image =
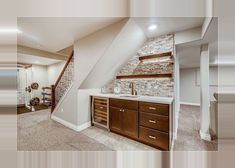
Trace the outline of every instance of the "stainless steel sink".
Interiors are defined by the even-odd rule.
[[[136,95],[120,95],[120,97],[135,98],[138,98],[140,96]]]

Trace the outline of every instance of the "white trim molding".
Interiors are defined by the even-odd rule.
[[[200,129],[200,138],[207,141],[211,141],[211,135],[206,133],[203,133]]]
[[[51,119],[67,127],[76,131],[77,131],[77,126],[76,125],[62,119],[52,114],[51,117]]]
[[[91,126],[91,121],[90,121],[88,122],[87,122],[81,125],[77,126],[77,132],[79,132],[88,128]]]
[[[200,106],[200,103],[196,103],[188,102],[180,102],[181,105],[187,105],[196,106]]]
[[[62,119],[52,114],[51,117],[51,119],[69,128],[74,130],[75,131],[79,132],[84,130],[85,129],[90,127],[91,126],[91,122],[90,121],[85,123],[81,125],[76,125]]]
[[[176,127],[175,130],[173,132],[173,136],[172,134],[173,138],[171,146],[171,150],[175,149],[174,148],[175,140],[177,140],[178,128],[179,116],[179,112],[178,112],[175,117],[176,118],[175,123],[176,121],[175,126]]]
[[[175,123],[176,129],[174,133],[173,131],[173,139],[176,140],[177,140],[178,129],[179,115],[176,115],[176,125]]]

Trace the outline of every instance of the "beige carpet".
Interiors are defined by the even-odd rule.
[[[32,113],[22,114],[18,115],[18,132],[17,149],[25,151],[52,151],[59,150],[72,151],[70,150],[77,151],[108,151],[113,150],[106,146],[83,134],[74,131],[50,119],[50,110],[43,110]]]
[[[18,122],[18,137],[17,146],[18,150],[29,151],[54,151],[58,150],[67,151],[99,151],[122,150],[134,151],[139,150],[139,151],[150,150],[156,150],[156,149],[124,137],[107,131],[96,127],[91,127],[81,132],[77,132],[70,129],[50,119],[50,110],[42,110],[36,112],[21,114],[17,116]],[[217,142],[208,142],[200,139],[199,135],[200,121],[200,111],[199,107],[191,106],[181,106],[181,110],[179,118],[178,138],[175,142],[174,146],[174,150],[179,151],[212,151],[217,150]]]
[[[140,150],[138,151],[147,150],[156,150],[156,149],[116,134],[107,131],[96,127],[91,127],[81,132],[77,132],[70,129],[50,119],[50,110],[42,110],[35,112],[31,113],[27,113],[18,115],[18,137],[17,146],[18,150],[25,151],[54,151],[58,150],[63,151],[96,151],[127,150]]]
[[[175,142],[174,146],[174,150],[179,151],[216,151],[218,147],[217,143],[216,141],[212,142],[205,141],[200,139],[199,133],[200,127],[200,107],[196,106],[181,105],[181,110],[179,115],[179,119],[178,132],[177,139]]]

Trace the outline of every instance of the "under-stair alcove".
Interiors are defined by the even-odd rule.
[[[128,60],[126,64],[120,69],[115,78],[109,83],[102,88],[102,91],[108,93],[113,93],[115,88],[119,88],[121,94],[130,94],[131,91],[129,87],[130,82],[136,85],[137,94],[141,95],[167,97],[173,97],[174,83],[173,77],[174,71],[174,34],[166,35],[149,39],[147,41],[142,48],[137,51],[137,55]]]

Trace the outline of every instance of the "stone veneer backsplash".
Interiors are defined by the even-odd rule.
[[[65,70],[56,88],[55,89],[55,105],[58,104],[61,99],[65,93],[71,85],[73,83],[74,79],[74,56],[73,56]]]
[[[137,52],[137,56],[135,56],[128,61],[121,69],[116,75],[150,74],[174,73],[174,69],[173,60],[166,57],[158,58],[157,59],[164,62],[156,62],[156,59],[152,59],[141,61],[137,58],[140,56],[172,51],[170,52],[174,53],[174,35],[170,34],[171,35],[166,35],[159,37],[149,39],[143,47]],[[174,87],[174,82],[173,78],[137,78],[133,79],[114,79],[109,83],[102,88],[102,91],[106,93],[113,93],[114,87],[121,87],[121,94],[130,94],[131,90],[129,87],[130,82],[134,82],[138,95],[158,96],[169,97],[173,97]]]

